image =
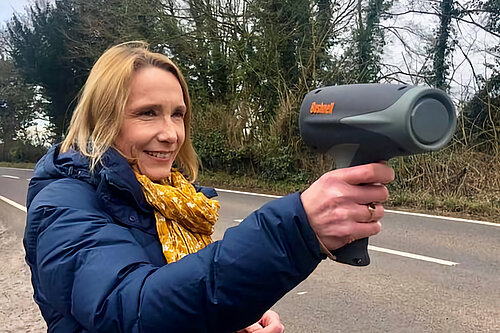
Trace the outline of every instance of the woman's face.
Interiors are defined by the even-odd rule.
[[[124,112],[123,124],[115,141],[115,147],[128,157],[136,158],[139,171],[154,181],[160,180],[170,175],[173,163],[185,139],[184,116],[186,112],[182,89],[178,80],[171,72],[155,67],[144,67],[135,72],[131,80],[130,93]]]

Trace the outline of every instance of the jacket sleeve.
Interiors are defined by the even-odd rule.
[[[65,315],[70,314],[89,331],[114,332],[231,332],[257,321],[262,314],[286,293],[307,277],[324,257],[320,252],[316,238],[308,223],[298,194],[294,194],[270,203],[253,213],[238,226],[227,230],[223,239],[174,263],[159,267],[151,264],[145,251],[136,240],[128,228],[111,222],[107,216],[101,212],[96,202],[84,203],[67,199],[63,205],[52,205],[40,202],[31,205],[28,215],[41,221],[37,243],[37,271],[44,296],[57,311]]]

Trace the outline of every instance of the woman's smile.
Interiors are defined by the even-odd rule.
[[[153,157],[158,159],[163,160],[171,158],[174,153],[172,152],[167,152],[149,151],[145,151],[145,153]]]

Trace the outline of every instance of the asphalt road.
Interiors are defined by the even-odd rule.
[[[372,264],[363,268],[347,266],[324,260],[312,275],[288,294],[274,306],[289,333],[326,332],[500,332],[500,225],[433,217],[425,217],[388,212],[383,220],[383,230],[381,234],[370,239]],[[219,191],[219,198],[222,208],[214,237],[220,240],[225,229],[237,225],[251,212],[269,201],[269,197]],[[32,171],[0,168],[0,195],[18,203],[24,205],[27,185]]]

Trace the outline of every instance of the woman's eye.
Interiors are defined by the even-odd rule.
[[[155,116],[156,114],[157,113],[153,110],[151,109],[149,110],[145,110],[140,112],[140,115],[143,116]]]
[[[175,117],[184,118],[185,113],[181,111],[177,111],[175,112],[174,112],[173,116]]]

